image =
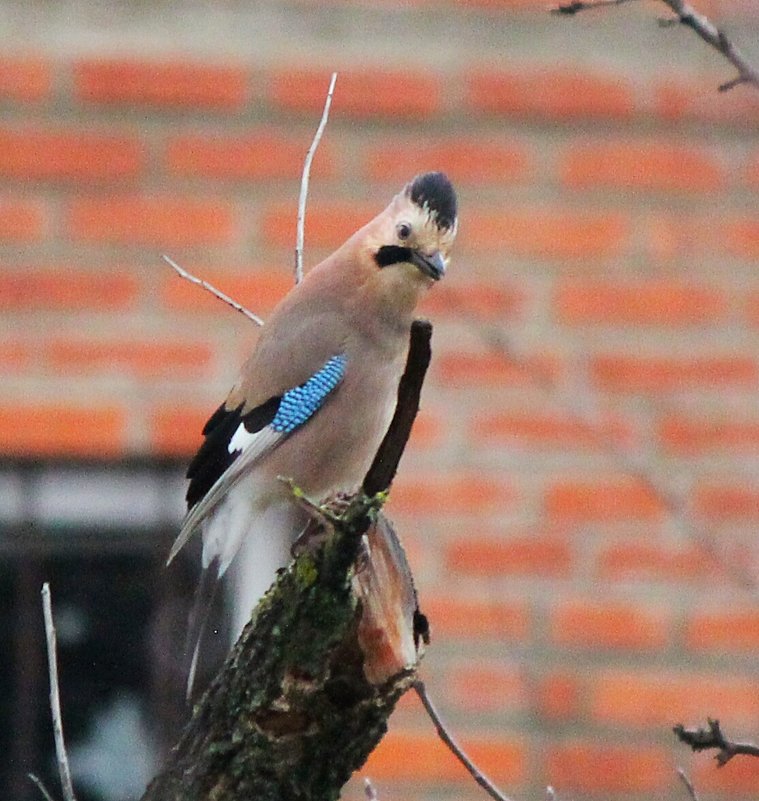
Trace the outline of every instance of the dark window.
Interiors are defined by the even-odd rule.
[[[40,588],[45,580],[50,583],[58,642],[59,677],[64,730],[78,801],[111,801],[139,797],[190,713],[184,699],[185,670],[184,635],[199,561],[196,543],[167,569],[164,562],[181,517],[182,497],[181,470],[173,465],[40,465],[8,464],[0,466],[0,745],[0,786],[7,801],[39,801],[40,793],[26,775],[36,773],[56,798],[61,796],[54,756]],[[223,631],[206,639],[203,665],[216,664],[227,647]],[[209,677],[208,669],[199,673],[198,684],[203,687]]]

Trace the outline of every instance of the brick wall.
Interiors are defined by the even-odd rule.
[[[116,459],[132,455],[189,458],[205,418],[232,380],[256,333],[244,319],[174,276],[159,258],[165,252],[265,316],[290,285],[299,170],[321,109],[330,69],[340,71],[331,120],[315,160],[307,224],[306,262],[314,263],[377,210],[413,173],[433,167],[448,171],[460,190],[461,231],[451,272],[424,305],[435,324],[434,357],[421,416],[389,506],[408,548],[434,638],[424,669],[431,692],[474,758],[515,799],[541,798],[550,783],[564,800],[684,798],[674,767],[684,765],[705,798],[738,800],[758,796],[759,763],[737,760],[718,772],[709,756],[692,757],[671,741],[670,725],[716,715],[736,738],[759,733],[759,614],[757,580],[759,390],[759,95],[743,87],[723,96],[714,90],[732,71],[688,32],[655,25],[665,6],[651,3],[559,20],[531,1],[332,3],[189,5],[180,16],[167,9],[92,3],[35,16],[35,5],[8,2],[0,70],[0,443],[5,456]],[[367,768],[383,798],[483,797],[441,745],[417,704],[408,697]],[[751,53],[759,28],[754,2],[699,2]],[[363,797],[357,782],[346,797]]]

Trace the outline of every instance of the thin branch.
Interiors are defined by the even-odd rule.
[[[362,487],[365,494],[371,497],[388,489],[392,483],[418,411],[423,383],[431,358],[431,346],[432,326],[428,321],[414,320],[411,326],[409,347],[405,369],[399,383],[395,413],[370,467],[364,479]]]
[[[53,721],[53,728],[56,754],[64,801],[77,801],[75,797],[64,739],[60,703],[56,648],[56,633],[53,621],[49,583],[45,582],[42,588],[43,611],[46,635],[49,677],[50,685],[50,704]]]
[[[712,749],[718,749],[715,759],[720,767],[724,765],[737,755],[744,755],[759,757],[759,745],[749,742],[737,742],[727,739],[724,735],[717,719],[708,719],[708,728],[685,728],[682,724],[678,724],[673,727],[673,731],[679,740],[690,747],[695,752]]]
[[[688,3],[683,0],[662,0],[676,15],[680,23],[692,29],[701,39],[721,53],[738,71],[738,77],[719,86],[719,91],[726,91],[741,83],[750,83],[759,89],[759,71],[752,66],[735,46],[724,32],[716,27],[707,17],[699,13]]]
[[[172,259],[168,255],[164,254],[161,258],[177,272],[180,277],[204,289],[234,309],[242,314],[257,325],[261,326],[265,323],[261,318],[206,281],[198,278],[187,271],[180,266]]]
[[[424,682],[417,678],[411,685],[420,699],[427,713],[433,722],[440,738],[449,749],[464,766],[478,784],[496,801],[510,801],[477,767],[453,738],[442,721],[428,694]]]
[[[631,0],[573,0],[572,2],[564,3],[549,8],[550,13],[560,15],[573,15],[579,12],[604,7],[621,5]]]
[[[718,28],[705,16],[697,11],[685,0],[662,0],[675,15],[675,21],[690,28],[705,42],[722,54],[737,70],[738,74],[735,78],[720,85],[718,91],[727,91],[740,84],[749,83],[759,89],[759,71],[748,61],[740,50],[734,45],[725,32]],[[573,15],[581,11],[619,5],[630,0],[572,0],[569,2],[560,4],[549,9],[552,14]]]
[[[338,73],[333,72],[330,81],[321,119],[311,145],[308,150],[305,159],[302,173],[297,216],[295,259],[295,282],[299,284],[303,277],[303,259],[305,216],[311,165],[313,158],[322,136],[327,123]]]
[[[27,776],[37,787],[45,800],[46,801],[54,801],[52,796],[47,789],[41,780],[35,774],[31,773],[27,773]]]
[[[700,801],[699,797],[693,784],[685,772],[681,767],[677,767],[677,773],[681,781],[685,787],[691,801]]]
[[[472,323],[473,329],[493,352],[523,372],[535,386],[542,390],[577,421],[585,426],[589,439],[612,460],[619,469],[637,481],[650,492],[669,517],[679,528],[683,536],[695,544],[718,565],[725,571],[726,575],[740,587],[751,592],[757,592],[757,582],[750,570],[719,553],[713,538],[701,529],[693,519],[681,494],[666,486],[661,478],[652,474],[651,468],[641,456],[620,445],[613,437],[599,428],[596,421],[587,411],[588,406],[582,392],[575,387],[571,393],[563,392],[549,369],[531,362],[519,354],[506,334],[500,326],[485,322],[467,310],[465,300],[455,293],[450,293],[449,300],[451,306]]]

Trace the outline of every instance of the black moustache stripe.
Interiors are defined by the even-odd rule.
[[[376,262],[380,268],[388,266],[393,264],[407,262],[411,261],[412,252],[410,248],[393,245],[387,245],[379,248],[374,257]]]

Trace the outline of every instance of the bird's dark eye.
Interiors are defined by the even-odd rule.
[[[398,224],[397,229],[397,234],[400,240],[404,240],[408,239],[412,231],[412,227],[409,223],[403,222]]]

